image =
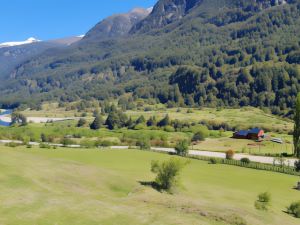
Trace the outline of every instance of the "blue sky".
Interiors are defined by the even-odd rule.
[[[83,34],[87,31],[102,19],[113,14],[118,13],[126,12],[136,7],[142,7],[147,8],[154,5],[158,0],[0,0],[0,42],[13,41],[19,41],[24,40],[30,37],[34,37],[42,40],[46,40]]]

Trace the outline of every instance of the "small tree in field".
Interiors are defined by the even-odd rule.
[[[287,212],[292,215],[293,215],[297,218],[300,218],[300,201],[296,202],[295,202],[290,205],[287,209]]]
[[[189,143],[187,140],[181,140],[183,141],[179,141],[176,146],[175,148],[176,154],[182,156],[186,156],[188,155]]]
[[[81,118],[80,118],[77,124],[77,127],[83,127],[87,122],[85,119]]]
[[[255,201],[255,205],[256,209],[261,210],[268,210],[269,204],[270,206],[271,198],[271,194],[267,192],[263,192],[265,193],[262,193],[258,195],[258,199]]]
[[[226,159],[231,160],[233,159],[235,152],[232,150],[228,150],[226,153]]]
[[[199,132],[195,133],[192,139],[193,142],[204,141],[205,140],[205,136],[202,132]]]
[[[160,127],[162,127],[170,125],[170,118],[168,114],[158,123],[159,128]]]
[[[149,139],[144,138],[139,140],[138,140],[136,144],[141,150],[149,150],[151,149],[151,145]]]
[[[165,161],[161,163],[157,161],[152,161],[151,166],[151,171],[157,175],[155,179],[155,183],[158,189],[166,191],[170,193],[175,189],[179,182],[179,176],[181,171],[187,163],[188,162],[182,162],[180,159],[172,158],[167,161]]]
[[[104,122],[101,116],[99,115],[98,114],[90,126],[90,128],[94,130],[98,130],[102,127]]]
[[[14,114],[13,112],[11,118],[12,122],[11,123],[12,125],[19,124],[22,126],[28,125],[27,124],[27,118],[22,114],[18,112],[14,112]]]

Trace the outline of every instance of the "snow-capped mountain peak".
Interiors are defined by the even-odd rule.
[[[35,43],[38,42],[42,41],[35,38],[31,37],[27,39],[28,40],[17,42],[10,42],[0,43],[0,48],[5,47],[9,47],[22,45]]]

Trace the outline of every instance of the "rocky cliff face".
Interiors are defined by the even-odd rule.
[[[275,6],[286,4],[291,2],[294,0],[160,0],[155,6],[151,14],[146,18],[137,24],[131,29],[130,33],[144,33],[152,29],[158,29],[163,27],[182,18],[187,15],[191,11],[195,9],[199,11],[199,15],[210,17],[217,16],[220,12],[224,12],[236,9],[247,12],[251,11],[256,12],[268,8]]]
[[[131,33],[144,32],[150,29],[156,28],[160,28],[181,18],[186,15],[189,11],[190,10],[198,4],[199,4],[204,1],[202,0],[161,0],[155,5],[151,14],[144,20],[138,23],[132,28]]]
[[[136,8],[129,12],[130,13],[114,15],[105,19],[99,23],[93,28],[88,32],[84,38],[84,41],[90,40],[91,41],[96,41],[103,40],[108,38],[112,38],[121,37],[127,35],[131,28],[137,23],[149,15],[150,11],[146,9],[138,8]]]

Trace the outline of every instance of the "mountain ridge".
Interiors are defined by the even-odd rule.
[[[50,51],[19,65],[13,72],[10,79],[6,81],[5,87],[0,85],[0,92],[6,96],[5,100],[0,98],[0,102],[9,101],[13,102],[20,101],[20,95],[25,99],[34,98],[36,102],[53,100],[64,101],[75,101],[93,99],[101,100],[113,98],[129,94],[136,98],[151,99],[172,106],[176,106],[184,104],[201,106],[222,107],[227,106],[234,107],[247,105],[263,107],[267,107],[275,112],[292,107],[295,97],[300,88],[300,73],[297,65],[298,61],[300,32],[300,1],[296,0],[286,2],[259,0],[221,0],[194,1],[195,5],[185,12],[184,16],[175,17],[168,23],[160,27],[155,26],[145,32],[140,31],[116,38],[87,40],[69,48],[58,51]],[[158,13],[161,8],[156,5],[151,13],[144,21]],[[167,0],[161,0],[156,4],[163,5]],[[185,7],[185,2],[178,0]],[[180,16],[182,11],[176,9]],[[158,16],[167,15],[163,13]]]
[[[132,27],[137,23],[149,15],[150,12],[149,9],[137,8],[133,8],[130,12],[126,13],[113,15],[101,21],[97,24],[90,30],[87,33],[83,39],[83,43],[85,41],[97,41],[112,38],[116,38],[121,37],[127,35]]]
[[[41,40],[36,39],[32,37],[28,38],[28,39],[24,41],[14,42],[8,42],[0,43],[0,48],[8,47],[12,47],[22,45],[30,44],[38,42],[41,42]]]

